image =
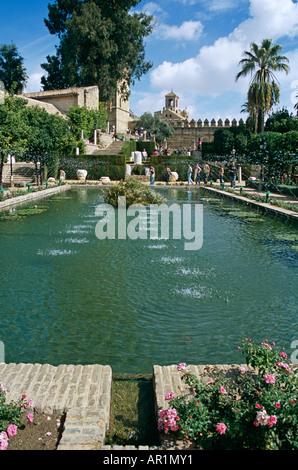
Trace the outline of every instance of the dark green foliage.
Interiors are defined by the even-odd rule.
[[[151,141],[137,141],[136,146],[136,150],[138,151],[142,151],[144,148],[147,152],[149,157],[151,155],[152,155],[155,149],[155,142]]]
[[[165,202],[164,198],[147,186],[141,182],[132,178],[126,181],[122,181],[116,185],[109,188],[107,194],[105,198],[106,202],[114,207],[118,207],[118,199],[121,195],[126,197],[126,206],[129,207],[134,204],[139,204],[144,206],[148,206],[151,204],[155,204],[159,205]]]
[[[162,144],[165,139],[171,138],[175,130],[166,122],[161,120],[159,116],[153,116],[150,112],[145,112],[136,123],[136,130],[138,131],[142,129],[147,132],[147,134],[151,133],[154,134],[157,143]]]
[[[0,80],[3,81],[6,90],[11,94],[16,93],[21,93],[26,82],[28,78],[23,62],[24,59],[19,55],[16,45],[12,42],[10,45],[4,44],[0,48]]]
[[[84,132],[84,137],[87,139],[91,139],[93,135],[94,128],[104,130],[105,132],[108,115],[103,103],[99,103],[99,110],[90,110],[84,107],[76,107],[74,106],[70,107],[68,114],[69,122],[73,136],[77,139],[80,139],[82,129]]]
[[[45,22],[51,34],[57,35],[60,40],[55,57],[47,56],[47,63],[41,65],[48,74],[41,79],[45,90],[78,86],[98,85],[101,101],[109,101],[115,92],[119,83],[124,84],[122,91],[126,96],[128,91],[125,87],[125,82],[130,86],[151,68],[151,64],[145,61],[144,38],[150,34],[152,29],[152,17],[141,13],[131,13],[130,9],[138,4],[139,0],[130,1],[84,0],[57,0],[48,6],[49,11],[48,18]]]
[[[60,157],[59,164],[59,170],[64,170],[66,173],[66,179],[77,179],[77,170],[82,169],[88,170],[87,180],[99,180],[101,177],[106,176],[113,180],[121,180],[125,178],[125,170],[126,160],[125,155],[97,156],[81,155],[79,156],[68,156]]]
[[[286,108],[283,108],[274,113],[267,119],[265,127],[265,131],[276,132],[283,133],[281,134],[287,133],[291,131],[298,131],[298,117],[293,116]]]

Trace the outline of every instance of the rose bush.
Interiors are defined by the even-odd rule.
[[[4,385],[0,383],[0,450],[6,450],[8,446],[8,438],[16,435],[18,431],[18,427],[21,425],[23,413],[28,411],[28,409],[33,407],[32,400],[27,400],[26,395],[22,395],[21,399],[17,402],[13,402],[7,403],[6,399],[6,395],[7,391]],[[27,413],[27,419],[28,423],[32,423],[34,419],[33,413]]]
[[[194,441],[199,448],[213,450],[217,449],[228,450],[244,449],[255,450],[298,450],[297,415],[297,370],[291,365],[285,352],[276,348],[274,343],[270,343],[266,340],[260,344],[256,344],[250,339],[244,339],[242,346],[237,348],[245,354],[247,367],[239,367],[234,376],[229,376],[223,369],[219,370],[216,366],[206,366],[202,377],[198,378],[188,371],[185,363],[177,365],[177,369],[181,371],[183,380],[188,387],[188,392],[176,397],[170,390],[165,396],[169,403],[169,409],[159,411],[158,429],[162,432],[173,434],[175,438]]]

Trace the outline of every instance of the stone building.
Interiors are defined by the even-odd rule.
[[[220,118],[217,122],[214,118],[210,121],[205,118],[204,123],[201,119],[197,120],[189,120],[189,114],[187,110],[179,111],[179,97],[172,91],[165,96],[165,106],[162,111],[155,112],[154,115],[158,116],[163,120],[169,123],[174,129],[174,133],[172,138],[168,139],[167,143],[168,147],[181,149],[182,148],[190,148],[193,150],[197,149],[197,144],[199,139],[203,142],[210,142],[214,141],[214,134],[215,130],[222,128],[226,129],[243,124],[245,122],[240,118],[239,124],[235,118],[231,121],[227,119],[224,121]]]
[[[25,93],[20,95],[28,100],[28,106],[39,106],[43,108],[48,112],[52,114],[57,114],[61,116],[66,116],[71,106],[82,107],[92,110],[98,110],[100,98],[99,91],[97,86],[90,86],[88,87],[75,87],[59,90],[52,90],[29,93]],[[110,132],[115,125],[117,133],[121,133],[126,134],[130,119],[129,106],[129,99],[124,101],[119,91],[115,95],[109,108],[108,107],[109,124]]]
[[[58,90],[52,90],[29,93],[22,94],[21,96],[25,98],[29,98],[43,103],[47,103],[55,107],[61,114],[66,115],[68,112],[71,106],[84,107],[88,109],[98,109],[99,105],[99,91],[97,86],[92,86],[90,87],[75,87],[66,89]]]

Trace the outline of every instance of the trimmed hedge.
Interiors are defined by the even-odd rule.
[[[59,165],[59,171],[64,170],[66,174],[66,179],[77,179],[77,170],[82,169],[87,170],[87,180],[99,180],[102,176],[106,176],[113,180],[121,180],[125,178],[126,157],[124,153],[121,155],[84,155],[65,157],[60,158]]]
[[[125,155],[125,157],[128,161],[130,159],[131,153],[137,150],[137,144],[135,140],[129,140],[131,141],[126,141],[121,150],[119,154],[121,155]]]
[[[163,181],[165,180],[164,176],[166,164],[172,170],[177,172],[179,176],[179,181],[187,181],[187,174],[188,164],[192,164],[193,169],[198,161],[197,158],[189,156],[187,158],[184,154],[183,156],[177,155],[151,155],[151,163],[155,169],[155,177],[156,181]]]
[[[287,185],[283,185],[281,184],[277,185],[273,183],[269,182],[262,183],[262,184],[258,181],[247,181],[246,184],[247,187],[252,188],[258,190],[260,189],[260,183],[261,185],[261,190],[263,191],[267,191],[267,190],[273,193],[281,194],[286,195],[293,196],[298,198],[298,186],[296,185],[291,186]]]
[[[136,150],[142,152],[143,149],[147,150],[148,156],[151,156],[153,153],[156,147],[156,145],[154,141],[137,141]]]

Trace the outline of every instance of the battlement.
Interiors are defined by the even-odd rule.
[[[223,128],[236,127],[244,124],[243,118],[238,121],[234,118],[231,122],[228,118],[224,120],[220,119],[217,122],[214,118],[210,121],[206,118],[203,122],[201,119],[197,120],[191,119],[193,120],[172,120],[168,119],[167,122],[174,128],[212,128],[215,130],[219,128]]]

